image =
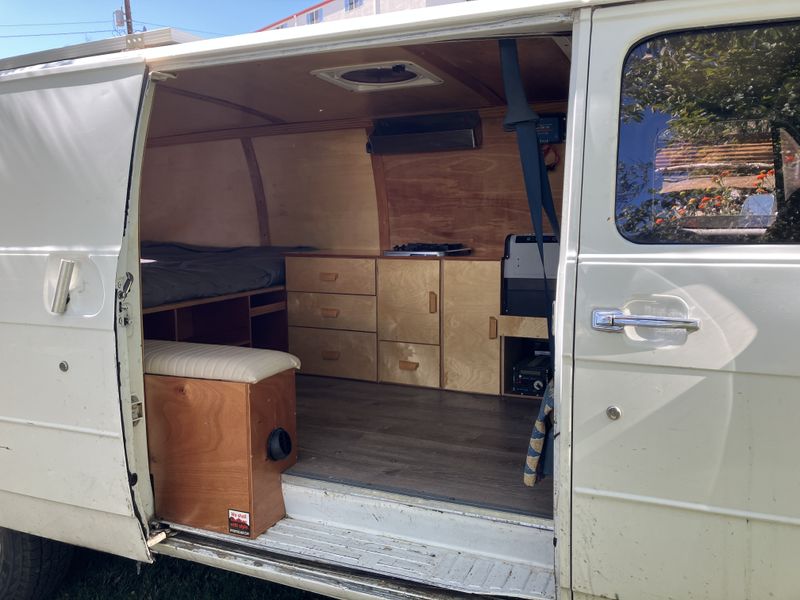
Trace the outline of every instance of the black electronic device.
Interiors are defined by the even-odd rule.
[[[467,255],[471,253],[471,249],[459,243],[408,243],[394,246],[392,250],[384,251],[384,256],[450,256]]]
[[[513,393],[534,396],[542,396],[546,387],[552,376],[552,372],[550,366],[550,357],[549,353],[536,354],[533,358],[527,358],[514,364],[512,368],[512,384],[511,388]]]
[[[466,112],[377,119],[367,144],[367,152],[371,154],[398,154],[477,149],[481,144],[482,136],[480,115],[475,111]]]
[[[562,113],[558,114],[541,114],[536,124],[536,130],[538,139],[540,144],[548,144],[563,143],[566,136],[566,115]]]

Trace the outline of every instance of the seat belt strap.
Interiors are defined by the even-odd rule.
[[[548,310],[546,317],[550,347],[551,369],[555,357],[554,340],[552,326],[552,301],[546,269],[543,237],[544,215],[546,215],[555,237],[559,240],[559,227],[555,207],[536,129],[540,117],[530,106],[523,86],[518,56],[516,39],[504,39],[499,41],[502,72],[507,104],[507,111],[504,121],[504,129],[516,133],[527,197],[535,236],[542,265],[544,280],[544,289]]]

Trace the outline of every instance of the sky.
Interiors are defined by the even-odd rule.
[[[123,0],[0,0],[0,58],[107,38],[124,33],[124,27],[115,31],[113,13],[122,6]],[[203,37],[214,37],[254,31],[310,6],[319,0],[230,0],[223,2],[213,2],[209,0],[130,0],[135,32],[145,27],[149,30],[170,26]],[[61,35],[66,32],[76,32],[69,35]]]

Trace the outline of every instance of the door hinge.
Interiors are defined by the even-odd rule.
[[[117,297],[119,301],[124,301],[127,297],[132,287],[134,281],[134,277],[130,272],[126,272],[125,276],[117,280],[116,288],[117,292]]]
[[[132,395],[131,398],[132,424],[135,425],[143,419],[144,413],[143,403],[136,395]]]
[[[130,272],[126,272],[125,276],[119,279],[116,286],[118,306],[118,322],[120,326],[125,327],[130,326],[129,306],[125,301],[130,292],[134,281],[134,277]]]
[[[118,310],[118,322],[121,327],[129,327],[130,323],[129,307],[127,303],[120,303]]]

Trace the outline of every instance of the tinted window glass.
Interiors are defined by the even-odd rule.
[[[623,73],[615,217],[619,231],[629,240],[641,243],[794,243],[800,241],[800,40],[800,24],[787,23],[669,34],[648,39],[633,49],[626,60]]]

